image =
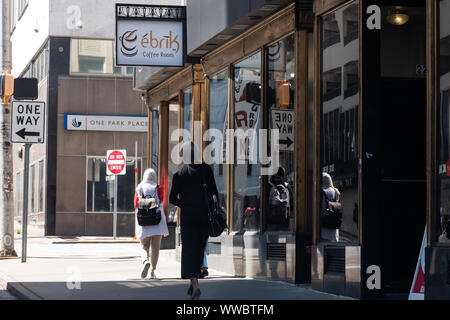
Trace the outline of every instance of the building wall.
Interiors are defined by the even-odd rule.
[[[112,235],[113,224],[113,213],[87,213],[86,206],[86,174],[87,156],[105,156],[108,149],[127,149],[127,156],[135,156],[135,141],[138,141],[138,157],[142,157],[142,163],[146,164],[147,143],[146,145],[147,133],[123,132],[77,131],[64,130],[64,113],[95,114],[147,115],[147,109],[138,92],[132,90],[132,79],[121,77],[106,77],[61,76],[59,80],[58,105],[57,179],[56,210],[56,235],[77,235],[108,236]],[[133,236],[134,230],[134,214],[118,214],[118,236]]]
[[[16,77],[20,75],[20,74],[34,56],[44,44],[49,34],[49,0],[30,0],[20,19],[16,23],[15,28],[12,30],[11,39],[13,63],[12,74]]]
[[[129,0],[120,0],[116,1],[106,0],[59,0],[50,2],[50,14],[52,18],[50,22],[50,26],[49,31],[51,36],[77,37],[104,38],[115,39],[115,3],[128,4],[165,5],[181,5],[182,0],[147,0],[143,1]]]

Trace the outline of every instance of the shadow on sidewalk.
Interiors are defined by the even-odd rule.
[[[165,278],[161,279],[135,280],[93,282],[77,282],[70,278],[67,282],[8,282],[7,289],[20,299],[53,300],[190,300],[186,293],[189,286],[189,280],[173,278]],[[327,300],[344,299],[344,297],[338,297],[317,292],[308,288],[292,286],[277,283],[257,281],[250,279],[239,279],[219,276],[212,279],[200,280],[201,300]]]

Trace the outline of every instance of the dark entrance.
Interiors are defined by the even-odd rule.
[[[371,36],[378,44],[378,52],[369,54],[364,63],[375,63],[378,69],[371,67],[373,78],[366,74],[364,87],[374,99],[363,106],[369,109],[364,118],[364,135],[373,135],[366,140],[364,159],[370,162],[371,172],[365,175],[365,192],[377,193],[373,196],[365,196],[364,216],[369,213],[372,227],[366,224],[365,229],[373,229],[365,234],[370,236],[365,243],[375,241],[377,245],[371,245],[370,254],[365,256],[366,265],[376,260],[381,268],[382,298],[407,298],[415,270],[426,221],[426,73],[425,69],[426,57],[426,14],[425,1],[377,1],[382,10],[382,27],[375,38]],[[365,125],[368,121],[373,124]]]

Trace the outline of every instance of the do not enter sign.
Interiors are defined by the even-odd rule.
[[[107,170],[107,175],[125,175],[126,171],[126,150],[108,150],[107,153],[107,161],[106,166]]]

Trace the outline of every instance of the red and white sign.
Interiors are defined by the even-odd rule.
[[[107,160],[106,167],[107,175],[125,175],[126,173],[126,150],[108,150],[107,153]]]
[[[425,273],[424,275],[425,267],[425,260],[426,234],[426,227],[423,238],[417,264],[414,277],[409,296],[408,300],[424,300],[425,286]]]

